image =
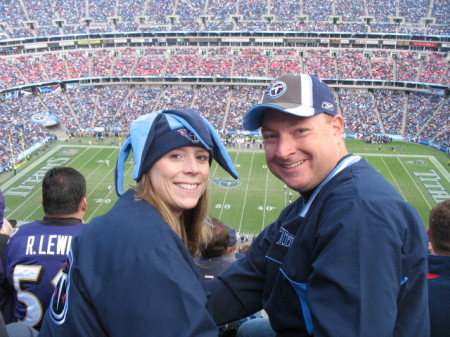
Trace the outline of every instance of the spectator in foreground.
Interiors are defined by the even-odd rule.
[[[6,206],[5,199],[3,194],[1,190],[0,191],[0,263],[3,258],[6,245],[12,231],[12,227],[8,220],[4,218],[4,213]]]
[[[211,279],[230,266],[237,258],[235,251],[237,241],[235,231],[218,218],[213,217],[209,217],[212,228],[212,235],[209,241],[200,247],[200,256],[195,258],[198,269],[202,276],[206,279]],[[223,325],[219,327],[219,337],[230,337],[235,336],[238,328],[241,323],[239,320],[228,324]]]
[[[83,219],[87,209],[86,186],[86,180],[81,173],[70,167],[56,167],[47,171],[42,181],[42,204],[45,218],[19,226],[12,235],[6,247],[4,260],[6,273],[10,287],[14,289],[15,306],[14,319],[39,330],[44,313],[48,306],[55,287],[54,283],[64,265],[68,254],[72,238],[85,226]]]
[[[253,242],[246,255],[207,283],[211,293],[215,320],[219,325],[228,322],[265,308],[271,324],[264,319],[252,320],[241,325],[237,336],[344,336],[349,337],[373,336],[382,337],[424,337],[429,335],[427,283],[427,243],[425,229],[417,212],[366,160],[347,151],[342,135],[344,128],[343,117],[339,114],[330,88],[315,76],[287,74],[279,77],[270,84],[263,96],[262,103],[252,107],[244,114],[244,128],[252,131],[260,128],[264,139],[266,160],[270,171],[290,188],[302,195],[286,207],[275,222],[264,229]]]
[[[441,202],[435,205],[430,212],[428,233],[430,244],[430,254],[428,257],[428,287],[431,333],[431,337],[445,337],[449,335],[450,329],[450,322],[449,318],[450,306],[450,199]]]
[[[109,212],[94,219],[74,240],[69,258],[46,316],[39,336],[150,336],[218,337],[218,329],[208,309],[205,285],[193,260],[201,244],[209,239],[210,229],[205,220],[208,212],[208,199],[207,188],[210,165],[213,158],[234,177],[239,177],[229,157],[218,136],[210,124],[194,110],[164,110],[141,116],[132,123],[129,136],[120,150],[116,168],[116,190],[120,198]],[[134,154],[133,179],[137,181],[134,187],[123,193],[124,165],[131,150]]]
[[[235,231],[234,234],[234,239],[232,240],[230,227],[226,226],[224,222],[219,219],[214,217],[210,217],[212,228],[212,235],[211,239],[200,247],[200,256],[195,259],[198,265],[200,273],[204,276],[205,279],[209,279],[213,278],[222,271],[226,269],[230,265],[237,259],[233,249],[235,249],[237,241]]]
[[[4,213],[6,208],[6,204],[4,196],[1,190],[0,191],[0,245],[0,255],[3,259],[4,252],[5,246],[6,248],[6,243],[5,238],[9,239],[9,238],[13,231],[16,226],[16,223],[12,223],[4,217]],[[10,221],[14,221],[16,220],[12,220]]]
[[[0,224],[2,224],[0,232],[0,256],[1,254],[0,263],[0,306],[1,310],[0,319],[0,336],[17,337],[32,337],[37,336],[38,331],[34,329],[22,322],[15,322],[14,315],[14,291],[8,284],[5,270],[3,262],[4,254],[8,240],[13,227],[8,220],[4,218],[4,213],[6,206],[4,197],[2,192],[0,189]]]

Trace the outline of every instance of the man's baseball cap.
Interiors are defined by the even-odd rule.
[[[338,114],[336,105],[332,91],[328,86],[318,78],[312,75],[302,74],[284,74],[275,79],[267,88],[264,93],[260,104],[255,105],[246,111],[243,118],[243,123],[244,129],[251,131],[255,130],[261,127],[264,114],[267,109],[274,109],[300,117],[309,117],[314,116],[320,113],[326,113],[333,116]]]

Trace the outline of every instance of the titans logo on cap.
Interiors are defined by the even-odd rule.
[[[199,143],[199,139],[192,133],[189,130],[185,129],[179,129],[178,132],[181,135],[185,137],[190,141],[193,143]]]
[[[284,94],[286,90],[287,87],[285,83],[280,81],[276,81],[278,82],[271,83],[267,89],[266,90],[266,96],[270,98],[275,98],[280,96]]]

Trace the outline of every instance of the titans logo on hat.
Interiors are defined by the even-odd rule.
[[[268,96],[270,98],[275,98],[280,96],[284,94],[285,92],[287,87],[285,83],[280,81],[276,81],[278,82],[271,83],[267,89],[266,90],[266,96]]]
[[[178,132],[181,135],[185,137],[193,143],[199,143],[199,139],[192,133],[189,130],[185,129],[179,129]]]

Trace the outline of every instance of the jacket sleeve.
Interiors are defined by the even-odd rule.
[[[207,281],[207,286],[211,294],[210,300],[213,307],[213,315],[217,324],[224,324],[250,315],[262,309],[262,299],[266,276],[266,253],[269,248],[272,241],[278,230],[277,224],[273,223],[257,236],[250,247],[245,257],[239,259],[214,279]]]

